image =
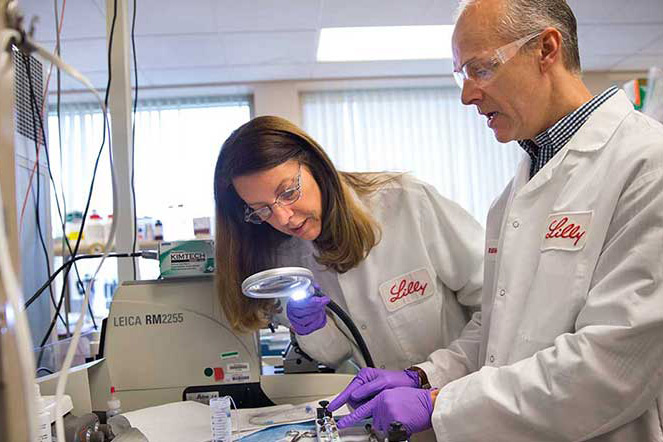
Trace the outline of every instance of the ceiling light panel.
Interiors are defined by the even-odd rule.
[[[451,37],[453,30],[453,25],[431,25],[427,26],[402,26],[326,28],[321,29],[316,61],[323,62],[363,61],[382,60],[411,60],[444,59],[451,58]]]

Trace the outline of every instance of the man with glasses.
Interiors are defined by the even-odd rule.
[[[464,104],[475,106],[500,142],[518,141],[527,154],[511,183],[494,203],[487,217],[482,314],[476,314],[455,343],[430,355],[428,362],[419,365],[436,391],[401,387],[382,389],[379,378],[351,384],[329,408],[334,409],[349,399],[366,401],[338,425],[344,427],[370,415],[381,425],[399,419],[411,433],[433,426],[438,441],[605,441],[618,442],[663,441],[663,126],[635,111],[623,92],[613,87],[592,98],[580,75],[575,16],[564,0],[475,0],[462,3],[453,38],[454,69]]]

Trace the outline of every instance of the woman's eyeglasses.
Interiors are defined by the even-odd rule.
[[[262,207],[258,209],[252,209],[245,205],[244,221],[255,224],[260,224],[268,220],[273,214],[273,206],[278,205],[282,207],[294,204],[294,203],[300,199],[302,195],[301,184],[301,163],[300,163],[298,172],[294,179],[295,183],[293,186],[286,189],[278,195],[273,203]]]

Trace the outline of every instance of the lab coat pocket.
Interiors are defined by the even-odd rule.
[[[441,346],[440,342],[441,328],[440,313],[442,309],[442,298],[435,293],[417,303],[410,304],[398,310],[387,315],[387,322],[403,353],[411,364],[423,362],[430,353]]]
[[[387,310],[392,313],[410,304],[417,303],[432,296],[435,290],[434,284],[429,271],[425,268],[421,268],[398,276],[379,285],[379,291],[383,302]]]
[[[526,305],[522,317],[530,319],[521,323],[519,329],[522,347],[530,355],[539,350],[552,346],[556,337],[565,333],[574,333],[577,317],[585,302],[586,297],[587,279],[591,273],[587,268],[587,254],[582,250],[571,252],[563,250],[548,250],[541,253],[538,267],[526,300]]]
[[[550,214],[547,221],[547,230],[543,237],[541,248],[542,251],[551,250],[563,250],[572,252],[582,250],[584,247],[590,232],[593,211],[583,211],[581,212],[560,212]]]

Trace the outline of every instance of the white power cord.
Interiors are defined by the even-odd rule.
[[[35,439],[38,429],[38,423],[36,417],[36,405],[34,392],[35,374],[34,356],[32,352],[33,344],[22,300],[22,290],[13,267],[9,247],[9,242],[6,236],[6,224],[4,216],[4,210],[0,205],[0,271],[1,281],[6,290],[9,306],[6,311],[8,324],[15,326],[19,360],[18,364],[22,371],[23,385],[25,389],[29,426],[29,435],[31,441]],[[20,34],[12,30],[3,30],[0,34],[0,66],[12,66],[11,55],[6,49],[11,39],[20,39]],[[0,202],[4,201],[0,185]],[[5,72],[0,72],[0,77],[4,77]]]
[[[110,127],[104,102],[99,94],[89,80],[74,68],[64,62],[61,58],[42,47],[27,37],[26,42],[28,47],[39,55],[57,66],[82,84],[92,92],[99,102],[106,124],[106,130],[108,130],[108,147],[111,172],[113,208],[113,219],[109,236],[103,250],[103,255],[99,264],[85,290],[84,298],[81,304],[81,312],[78,320],[62,366],[59,375],[56,390],[56,430],[57,440],[65,441],[65,437],[61,405],[66,385],[69,370],[71,366],[82,330],[92,285],[109,252],[115,236],[117,219],[115,215],[118,205],[117,186],[112,155]]]

